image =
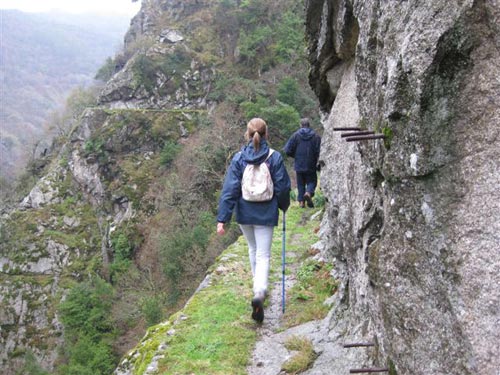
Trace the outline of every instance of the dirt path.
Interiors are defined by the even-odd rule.
[[[326,317],[320,320],[315,320],[287,329],[283,321],[282,306],[282,298],[281,263],[280,263],[278,280],[273,283],[268,303],[265,307],[265,318],[263,323],[257,330],[258,338],[252,356],[251,362],[247,369],[248,375],[287,375],[282,369],[283,364],[297,352],[291,352],[285,348],[285,342],[292,336],[304,337],[311,342],[316,358],[313,364],[300,375],[320,375],[347,374],[351,368],[359,367],[363,364],[370,364],[369,350],[347,350],[342,346],[345,340],[351,341],[362,340],[362,325],[355,327],[354,332],[359,331],[359,335],[347,338],[343,336],[349,322],[345,319],[338,319],[343,313],[341,309],[337,313],[333,307]],[[301,265],[301,260],[297,259],[292,252],[287,252],[287,271],[285,289],[287,294],[297,280],[297,272]],[[287,239],[287,245],[297,245],[296,249],[304,247],[308,248],[313,244],[308,242],[298,233],[291,233]],[[304,213],[298,225],[306,223],[313,216]],[[338,305],[340,296],[335,293],[329,303]],[[275,271],[278,266],[274,265]]]
[[[261,326],[257,329],[259,337],[252,356],[251,364],[247,369],[249,375],[269,375],[286,374],[280,370],[282,363],[287,360],[290,355],[283,344],[283,335],[279,334],[283,331],[282,319],[283,317],[282,306],[282,279],[281,264],[280,262],[279,272],[280,276],[278,281],[273,282],[268,302],[265,307],[265,319]],[[299,266],[296,260],[296,254],[292,252],[286,252],[286,261],[285,294],[295,284],[296,278],[296,272]],[[289,239],[287,237],[287,245],[294,243],[298,243],[301,239],[301,235],[291,235]]]
[[[269,302],[265,309],[265,319],[258,331],[259,339],[256,344],[252,358],[251,364],[248,368],[248,375],[273,375],[280,374],[281,369],[281,365],[288,355],[288,351],[284,348],[283,343],[277,336],[282,328],[282,282],[279,280],[273,284],[272,290],[269,297]],[[294,269],[290,275],[286,275],[285,290],[289,290],[295,281]]]

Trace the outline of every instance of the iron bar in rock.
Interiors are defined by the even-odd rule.
[[[351,343],[349,344],[344,344],[343,347],[345,348],[362,347],[371,347],[376,345],[373,343]]]
[[[382,139],[386,138],[386,136],[382,134],[374,134],[372,135],[353,136],[351,137],[345,138],[347,142],[358,141],[367,140]]]
[[[335,127],[334,126],[333,131],[358,131],[362,130],[361,128],[357,127]]]
[[[343,138],[346,137],[357,136],[366,135],[375,134],[375,132],[373,131],[360,131],[358,132],[353,132],[341,134],[342,139]]]
[[[389,372],[389,369],[387,368],[364,368],[362,369],[352,369],[351,368],[350,373],[376,373],[385,372]]]

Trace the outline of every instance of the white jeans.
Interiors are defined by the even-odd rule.
[[[271,247],[274,228],[273,226],[252,225],[240,225],[241,230],[248,244],[249,250],[249,257],[253,278],[253,291],[255,296],[264,296],[267,291],[268,285],[268,278],[270,265]]]

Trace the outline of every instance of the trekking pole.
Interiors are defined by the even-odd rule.
[[[283,224],[282,245],[282,313],[286,312],[285,311],[285,271],[286,257],[285,253],[286,235],[286,214],[284,210],[283,212]]]

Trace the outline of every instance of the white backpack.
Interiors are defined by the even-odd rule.
[[[242,182],[242,195],[244,200],[252,202],[262,202],[269,201],[272,199],[274,191],[274,187],[270,171],[266,162],[275,150],[270,149],[269,153],[264,162],[259,165],[247,164],[243,173]]]

